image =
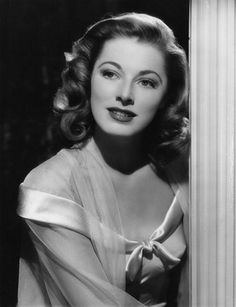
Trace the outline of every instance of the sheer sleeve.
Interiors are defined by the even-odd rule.
[[[109,216],[109,210],[105,210],[110,203],[114,203],[112,194],[106,193],[103,187],[110,185],[97,164],[92,165],[92,163],[85,165],[80,156],[79,161],[70,156],[73,152],[68,154],[60,153],[33,170],[26,178],[20,189],[20,196],[18,212],[27,225],[26,233],[29,238],[29,245],[25,246],[20,262],[18,301],[18,307],[35,306],[80,306],[84,307],[97,306],[144,306],[127,293],[124,288],[125,272],[125,242],[116,226],[116,221]],[[93,178],[90,174],[88,168],[92,167]]]
[[[29,234],[36,252],[38,259],[34,258],[34,265],[38,264],[41,275],[41,279],[38,283],[39,288],[44,290],[44,301],[47,296],[49,306],[61,305],[66,306],[119,306],[119,302],[115,296],[113,297],[114,290],[112,285],[108,281],[106,275],[89,239],[82,235],[79,235],[73,231],[62,227],[49,225],[30,221],[26,221],[29,228]],[[31,293],[30,289],[32,280],[28,280],[28,284],[27,299],[30,306],[35,306],[34,297],[31,297],[31,305],[29,297]],[[19,306],[26,306],[24,302],[24,297],[19,297]],[[33,271],[32,262],[31,258],[31,268]],[[36,269],[32,272],[36,275]]]
[[[73,168],[76,167],[70,159],[70,155],[66,154],[66,150],[61,150],[57,154],[41,164],[32,170],[26,177],[23,183],[24,185],[36,190],[44,192],[76,201],[78,204],[82,205],[81,200],[78,193],[74,193],[73,188]],[[77,169],[79,173],[81,170],[78,164]]]

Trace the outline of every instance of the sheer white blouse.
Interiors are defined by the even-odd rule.
[[[163,295],[167,290],[165,283],[170,277],[170,272],[177,266],[181,265],[181,258],[185,251],[185,244],[182,244],[182,252],[178,256],[170,253],[163,244],[156,242],[147,243],[150,251],[146,253],[147,245],[141,242],[131,241],[124,237],[114,188],[106,170],[99,156],[92,152],[89,143],[85,148],[62,150],[56,155],[31,171],[20,187],[20,201],[18,213],[26,222],[28,240],[23,238],[23,250],[20,263],[18,299],[18,306],[82,306],[86,307],[95,306],[166,306],[168,294]],[[135,274],[142,271],[142,267],[145,257],[153,257],[153,270],[159,272],[161,278],[156,280],[150,277],[141,282],[142,276],[132,282],[132,278],[127,278],[135,269]],[[185,234],[188,234],[188,223],[187,186],[176,182],[173,186],[178,195],[180,204],[184,214],[183,226]],[[188,282],[187,277],[187,264],[182,269],[181,279],[178,291],[178,306],[188,306],[187,293]],[[132,255],[134,265],[127,267],[127,255]],[[145,292],[137,297],[133,296],[132,291]],[[150,296],[145,294],[150,287]]]

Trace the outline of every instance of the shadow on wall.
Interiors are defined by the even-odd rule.
[[[0,4],[1,23],[0,28],[0,44],[2,48],[0,61],[1,81],[1,121],[0,139],[2,175],[3,181],[1,185],[1,262],[3,266],[1,270],[1,306],[15,306],[17,293],[18,261],[20,246],[20,222],[15,213],[17,205],[18,186],[29,171],[56,151],[62,146],[60,139],[58,141],[52,140],[52,136],[48,128],[51,116],[51,107],[53,95],[60,84],[60,74],[64,64],[63,52],[70,50],[72,42],[78,38],[90,24],[106,15],[129,11],[144,12],[161,18],[173,29],[180,43],[187,52],[188,40],[188,1],[184,0],[175,1],[169,0],[164,1],[158,0],[141,1],[137,0],[89,0],[85,1],[71,0],[54,0],[14,1],[2,0]]]

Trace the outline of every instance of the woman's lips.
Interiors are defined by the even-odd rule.
[[[138,115],[133,112],[132,111],[118,108],[110,107],[112,108],[107,108],[111,117],[116,120],[122,122],[128,122],[132,120],[133,118],[137,116]]]

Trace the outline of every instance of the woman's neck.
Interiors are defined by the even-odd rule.
[[[144,144],[142,135],[138,135],[130,137],[126,137],[120,136],[110,135],[102,131],[96,127],[94,135],[94,140],[103,158],[107,165],[113,169],[125,174],[130,174],[143,166],[148,163],[148,160]]]

